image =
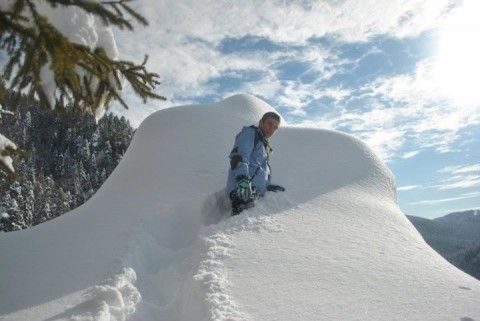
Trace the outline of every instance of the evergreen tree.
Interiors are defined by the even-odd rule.
[[[0,202],[0,208],[3,211],[1,219],[1,224],[5,232],[6,231],[14,231],[22,229],[26,227],[25,221],[24,220],[20,209],[16,200],[9,191],[4,196]]]
[[[454,264],[460,269],[474,277],[480,280],[480,244],[476,244],[460,252],[455,259]]]
[[[34,184],[36,180],[35,170],[32,163],[28,162],[21,158],[18,165],[18,171],[24,174],[19,176],[17,181],[21,188],[21,197],[16,199],[19,204],[23,214],[23,218],[25,222],[26,226],[32,226],[34,219],[34,202],[35,198],[34,191]]]
[[[27,92],[29,96],[38,99],[41,107],[62,112],[70,110],[88,112],[94,115],[103,115],[102,111],[114,99],[127,108],[126,104],[120,96],[123,78],[143,100],[151,99],[166,99],[153,91],[159,83],[157,74],[147,71],[146,66],[147,56],[140,65],[129,61],[117,60],[108,56],[104,48],[91,48],[85,45],[72,42],[45,17],[39,13],[37,0],[14,0],[0,6],[0,48],[6,55],[7,59],[2,76],[9,83],[9,89],[14,90],[14,98],[16,102],[21,98],[22,92]],[[107,26],[133,30],[130,18],[146,26],[148,22],[128,5],[129,0],[99,1],[45,0],[43,1],[54,9],[60,6],[82,10],[101,20]],[[0,170],[13,175],[14,171],[11,165],[11,156],[25,153],[10,140],[0,133]],[[54,97],[50,97],[43,86],[42,69],[48,63],[52,71],[56,87]],[[5,83],[0,83],[0,106],[7,102]],[[0,118],[5,114],[0,107]]]
[[[0,218],[0,231],[10,231],[35,225],[58,216],[82,204],[93,195],[114,169],[129,145],[133,132],[127,120],[108,114],[97,123],[93,116],[84,114],[60,114],[53,111],[40,109],[30,99],[25,99],[21,103],[18,113],[0,123],[0,131],[8,131],[14,139],[21,143],[20,147],[31,150],[31,157],[20,159],[17,163],[17,179],[11,182],[0,175],[0,195],[10,195],[3,204],[1,214],[5,213],[5,218]],[[46,130],[44,124],[54,124],[56,130]],[[16,201],[19,210],[12,209],[12,200]],[[9,214],[20,212],[21,218]],[[111,147],[115,145],[115,153]]]

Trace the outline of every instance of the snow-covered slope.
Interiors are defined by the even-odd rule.
[[[282,194],[268,194],[252,209],[235,217],[229,217],[223,189],[228,167],[227,157],[235,135],[243,125],[257,123],[261,115],[272,108],[254,97],[239,95],[215,104],[177,107],[160,111],[147,118],[138,130],[123,160],[101,189],[83,206],[61,217],[28,230],[0,235],[0,320],[263,320],[480,320],[480,282],[453,267],[429,247],[398,208],[392,174],[363,143],[350,136],[333,131],[282,127],[271,141],[275,150],[272,158],[273,180],[288,189]]]

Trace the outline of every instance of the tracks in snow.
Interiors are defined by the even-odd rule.
[[[137,273],[138,279],[137,285],[143,297],[137,312],[131,317],[133,321],[159,320],[172,321],[189,320],[193,316],[198,320],[206,321],[215,320],[249,320],[248,316],[244,314],[229,293],[228,274],[222,262],[231,257],[231,250],[236,247],[231,237],[242,231],[254,231],[279,232],[283,229],[276,223],[275,214],[291,207],[292,203],[285,199],[283,194],[270,194],[258,201],[256,207],[234,217],[230,217],[229,203],[222,190],[201,201],[190,200],[178,203],[171,207],[161,209],[161,216],[153,216],[145,222],[136,234],[131,255],[126,259],[125,264],[132,266]]]

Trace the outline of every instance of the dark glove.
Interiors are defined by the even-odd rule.
[[[238,198],[246,202],[247,201],[251,200],[253,195],[253,191],[251,182],[247,179],[243,178],[238,181],[236,189],[236,193]]]
[[[267,191],[277,192],[279,191],[284,192],[285,190],[285,188],[279,185],[272,185],[272,184],[267,186]]]

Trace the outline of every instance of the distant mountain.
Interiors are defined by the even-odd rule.
[[[472,265],[477,266],[474,270],[476,271],[480,270],[480,262],[476,263],[476,256],[471,253],[477,253],[480,248],[480,209],[473,209],[471,210],[451,213],[435,219],[429,219],[413,216],[407,216],[415,227],[421,234],[427,243],[440,254],[457,267],[467,272],[472,269]],[[475,277],[480,278],[480,273],[477,273]]]
[[[477,228],[480,224],[480,209],[474,209],[470,210],[451,213],[441,217],[434,219],[435,221],[447,223],[459,224],[467,226],[468,225],[472,224],[476,224]],[[479,234],[475,235],[479,238],[480,238]]]

